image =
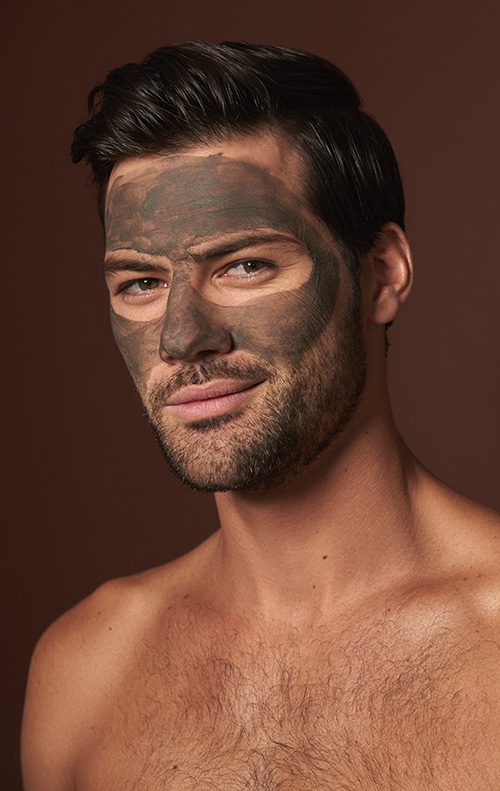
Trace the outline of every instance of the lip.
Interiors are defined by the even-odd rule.
[[[168,400],[166,407],[179,417],[187,419],[199,419],[213,417],[224,413],[244,402],[264,380],[252,381],[251,382],[231,379],[225,379],[203,385],[186,387],[179,390]]]
[[[230,379],[212,381],[204,385],[188,386],[177,391],[167,402],[167,406],[196,402],[241,392],[261,382]]]

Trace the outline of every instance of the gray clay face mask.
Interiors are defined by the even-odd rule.
[[[343,267],[331,236],[297,191],[288,187],[288,168],[281,166],[279,179],[266,166],[218,154],[207,156],[172,156],[135,161],[122,170],[118,167],[108,193],[106,221],[106,265],[114,335],[132,375],[166,459],[181,480],[202,491],[270,490],[287,483],[327,447],[351,418],[363,388],[366,369],[360,306],[351,289],[338,299]],[[246,393],[240,407],[204,412],[199,419],[179,418],[172,409],[171,397],[180,388],[223,379],[244,380]],[[249,145],[260,145],[257,136]]]
[[[106,215],[106,252],[111,265],[123,254],[123,260],[138,263],[134,253],[169,261],[168,297],[163,300],[161,314],[149,319],[120,307],[119,295],[115,295],[111,312],[114,336],[141,395],[146,393],[151,372],[166,359],[177,360],[190,368],[191,379],[181,379],[177,370],[176,386],[193,382],[193,367],[204,365],[204,353],[209,352],[216,358],[218,349],[228,343],[233,351],[240,351],[264,371],[279,366],[295,369],[329,322],[335,309],[340,278],[340,264],[335,252],[302,200],[280,180],[258,165],[218,155],[170,157],[167,165],[161,161],[130,177],[118,176],[109,190]],[[249,291],[240,290],[237,300],[213,294],[208,298],[204,290],[196,285],[200,268],[207,265],[189,251],[214,240],[212,247],[224,247],[223,237],[233,240],[238,236],[271,235],[275,232],[282,236],[281,261],[286,254],[287,237],[291,256],[299,256],[302,263],[299,284],[292,288],[274,288],[253,286]],[[219,375],[238,375],[226,354],[216,370]],[[245,252],[244,256],[235,251],[230,260],[253,260],[254,256]],[[154,271],[143,275],[128,273],[128,278],[155,277]],[[173,378],[173,371],[169,365],[163,378]]]

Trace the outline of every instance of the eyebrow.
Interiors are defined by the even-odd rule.
[[[114,273],[123,271],[144,272],[154,272],[165,273],[166,269],[164,266],[150,262],[141,262],[133,259],[121,258],[111,258],[103,260],[103,268],[105,273]]]
[[[292,236],[281,233],[267,234],[252,234],[240,236],[236,239],[218,244],[202,252],[189,252],[191,259],[202,262],[214,258],[223,256],[238,251],[247,247],[268,243],[291,243],[300,244],[299,240]]]
[[[253,233],[220,243],[202,252],[193,252],[188,250],[189,257],[198,263],[200,263],[235,252],[245,248],[267,243],[284,243],[301,244],[296,237],[281,233],[265,234],[259,234]],[[113,257],[105,258],[103,265],[104,272],[110,274],[123,271],[144,272],[154,272],[165,273],[166,269],[164,265],[154,263],[150,261],[139,261],[135,259]]]

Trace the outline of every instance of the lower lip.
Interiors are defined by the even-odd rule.
[[[227,413],[244,402],[259,387],[261,383],[259,383],[236,393],[232,393],[213,398],[176,404],[168,405],[167,409],[174,414],[179,417],[186,420],[196,420],[214,417]]]

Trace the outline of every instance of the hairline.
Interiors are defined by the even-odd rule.
[[[213,133],[184,144],[175,144],[168,148],[160,147],[155,151],[147,151],[141,154],[124,154],[116,159],[113,164],[106,182],[101,188],[101,193],[99,203],[99,215],[104,229],[104,222],[107,196],[112,182],[113,172],[117,165],[127,160],[153,159],[186,154],[195,149],[213,144],[247,138],[254,136],[270,134],[276,139],[283,141],[289,148],[290,152],[296,155],[297,173],[294,175],[297,181],[293,186],[301,190],[297,195],[303,200],[306,207],[313,215],[330,233],[340,255],[349,263],[353,255],[352,251],[331,227],[319,212],[312,199],[315,191],[313,182],[314,174],[313,165],[308,159],[307,153],[295,139],[285,125],[279,118],[265,119],[246,126],[229,128],[223,133]]]

